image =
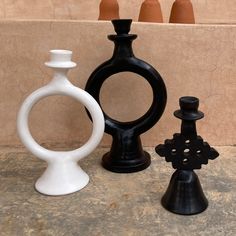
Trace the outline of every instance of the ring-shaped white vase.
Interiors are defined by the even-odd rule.
[[[80,167],[77,162],[91,153],[98,145],[103,137],[104,129],[104,117],[100,107],[94,98],[87,92],[71,84],[66,75],[69,69],[75,67],[77,64],[71,61],[72,52],[67,50],[51,50],[51,61],[45,63],[45,65],[54,69],[54,75],[52,81],[47,85],[33,92],[23,103],[19,111],[17,121],[17,129],[21,140],[27,149],[37,157],[47,162],[48,166],[42,176],[36,181],[35,186],[36,190],[42,194],[56,196],[69,194],[78,191],[86,186],[89,181],[89,177]],[[29,130],[28,120],[29,114],[34,105],[42,99],[54,95],[63,95],[73,97],[84,105],[90,113],[93,123],[93,127],[92,134],[88,141],[81,147],[75,150],[69,151],[52,151],[44,148],[37,143],[32,136]]]

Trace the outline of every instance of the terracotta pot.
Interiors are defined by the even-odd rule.
[[[195,20],[193,8],[192,4],[190,0],[175,0],[175,1],[172,6],[169,22],[172,23],[177,23],[194,24],[195,22]]]
[[[106,20],[119,19],[119,6],[117,0],[102,0],[100,3],[99,10],[100,8],[99,16],[98,20]]]
[[[139,18],[138,20],[142,22],[152,22],[163,23],[163,18],[160,4],[158,0],[145,0],[142,4],[140,10]]]

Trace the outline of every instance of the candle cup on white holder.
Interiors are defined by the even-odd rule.
[[[78,191],[86,186],[89,181],[89,177],[80,167],[77,162],[91,153],[98,145],[103,137],[104,129],[104,117],[100,107],[94,98],[87,92],[71,84],[66,75],[69,69],[76,67],[76,63],[71,62],[72,52],[67,50],[50,50],[51,60],[44,64],[54,70],[54,75],[52,81],[45,86],[37,90],[27,97],[20,108],[17,119],[17,128],[20,139],[27,149],[37,157],[47,162],[48,166],[42,176],[35,182],[35,189],[42,194],[55,196],[69,194]],[[63,95],[72,97],[83,104],[87,109],[89,111],[93,121],[93,129],[92,134],[88,141],[81,147],[75,150],[69,151],[55,151],[49,150],[39,145],[32,136],[29,130],[28,120],[29,114],[34,105],[42,99],[53,95]]]

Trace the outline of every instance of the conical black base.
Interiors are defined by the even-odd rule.
[[[208,206],[208,202],[204,194],[200,183],[198,177],[194,171],[188,170],[176,170],[173,175],[171,179],[167,190],[163,197],[161,202],[164,208],[171,212],[178,214],[185,215],[191,215],[200,213],[204,211]]]
[[[110,152],[106,153],[103,157],[102,160],[102,164],[104,168],[110,171],[120,173],[129,173],[141,171],[147,168],[151,163],[151,159],[149,154],[143,150],[140,138],[139,136],[135,137],[126,139],[124,135],[122,135],[118,137],[120,138],[113,138],[113,140]]]

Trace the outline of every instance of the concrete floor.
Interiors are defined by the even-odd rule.
[[[209,201],[209,208],[201,214],[193,216],[180,216],[167,212],[160,204],[160,200],[167,186],[173,170],[170,165],[157,155],[152,148],[145,148],[152,156],[152,165],[144,171],[132,174],[117,174],[106,171],[100,165],[101,157],[108,149],[100,149],[96,151],[89,157],[81,161],[80,166],[90,175],[90,184],[81,191],[73,194],[61,197],[50,197],[41,195],[34,190],[34,183],[41,174],[45,168],[45,163],[32,156],[25,149],[2,148],[0,152],[0,236],[42,235],[55,235],[104,236],[120,236],[142,236],[163,235],[167,236],[178,235],[225,236],[236,235],[236,160],[236,147],[215,147],[220,153],[220,157],[197,171],[205,193]]]

